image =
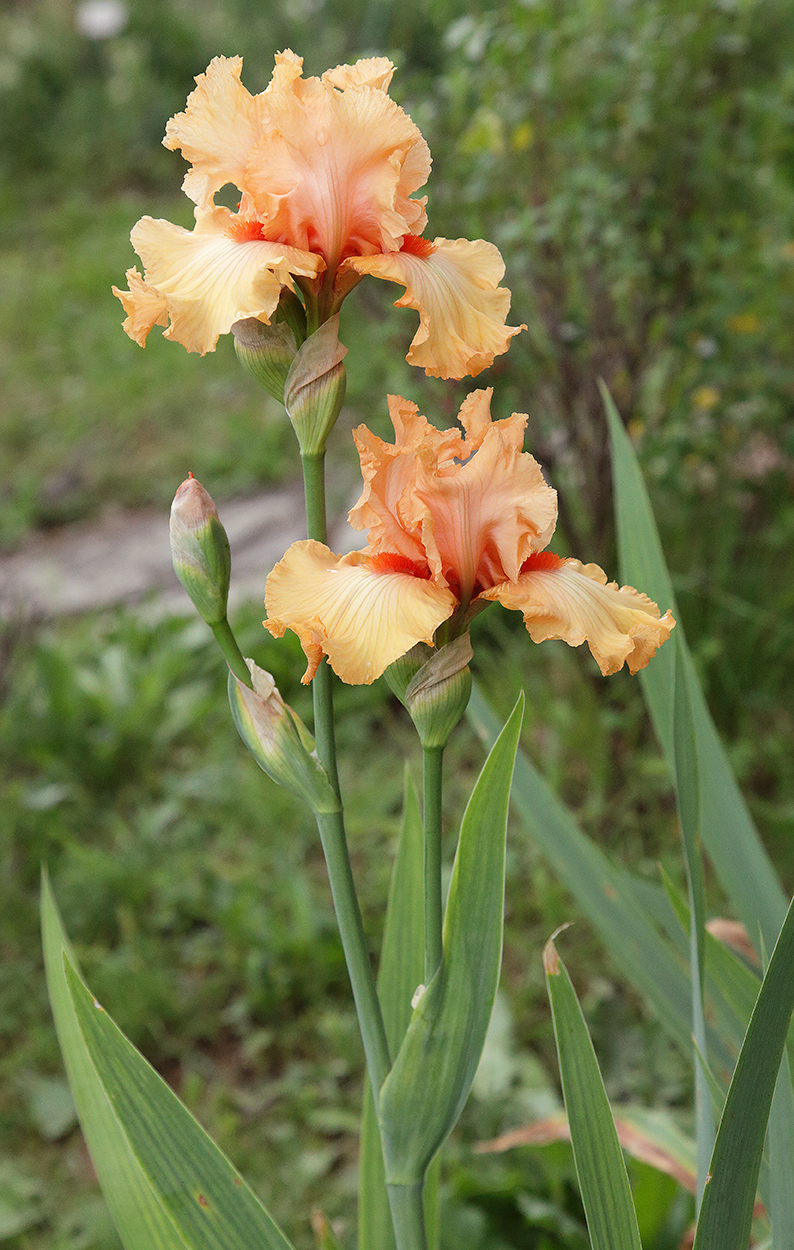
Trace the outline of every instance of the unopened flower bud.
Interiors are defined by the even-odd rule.
[[[346,375],[343,360],[348,350],[338,341],[339,314],[322,324],[301,346],[291,365],[284,389],[284,403],[299,442],[301,454],[305,456],[319,455],[324,451],[327,438],[339,415],[345,395]]]
[[[262,769],[277,783],[304,800],[318,813],[328,813],[338,810],[339,800],[314,750],[314,741],[302,721],[282,699],[272,676],[249,659],[245,661],[251,673],[253,689],[248,687],[230,672],[228,682],[229,699],[234,722],[241,737]]]
[[[244,368],[280,402],[284,404],[284,389],[286,380],[297,350],[294,332],[286,322],[282,321],[267,325],[256,318],[246,318],[234,323],[231,328],[234,337],[236,354]]]
[[[465,711],[471,694],[472,680],[468,665],[473,655],[469,636],[467,632],[437,650],[420,643],[389,667],[385,674],[388,684],[409,712],[424,748],[443,748]]]
[[[172,504],[170,518],[170,539],[173,564],[176,574],[202,618],[211,626],[217,625],[226,619],[231,565],[229,542],[214,503],[209,494],[191,474],[177,490]]]

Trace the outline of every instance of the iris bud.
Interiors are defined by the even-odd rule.
[[[271,779],[308,803],[316,813],[329,813],[339,809],[339,800],[314,750],[314,741],[302,721],[283,700],[271,675],[248,659],[246,663],[251,674],[253,689],[249,688],[229,671],[228,692],[233,718],[239,734],[259,765]]]
[[[424,749],[443,748],[465,711],[471,694],[472,680],[468,665],[473,655],[469,634],[464,633],[437,650],[420,642],[405,655],[390,665],[385,674],[389,686],[410,713]]]
[[[287,376],[297,351],[295,335],[290,325],[283,320],[268,325],[255,318],[246,318],[234,323],[231,328],[234,338],[236,355],[248,373],[278,401],[284,404],[284,389]]]
[[[202,618],[213,628],[226,619],[231,566],[229,542],[214,503],[209,494],[191,474],[177,490],[172,504],[170,518],[170,537],[173,566],[176,574]]]

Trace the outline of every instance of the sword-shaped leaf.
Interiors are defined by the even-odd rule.
[[[47,981],[57,1030],[80,1121],[106,1201],[127,1250],[252,1250],[292,1250],[289,1243],[241,1176],[168,1086],[120,1031],[81,980],[45,875],[42,888],[42,914]]]
[[[574,989],[564,965],[559,959],[552,937],[544,949],[544,966],[554,1025],[563,1092],[578,1179],[593,1250],[642,1250],[636,1215],[625,1165],[614,1121],[588,1030]]]
[[[396,1186],[419,1184],[428,1164],[453,1127],[466,1101],[481,1055],[497,989],[501,964],[504,898],[505,842],[511,781],[523,713],[522,695],[487,758],[464,813],[444,921],[442,962],[436,975],[418,1000],[405,1037],[380,1094],[379,1113],[383,1130],[387,1183]]]

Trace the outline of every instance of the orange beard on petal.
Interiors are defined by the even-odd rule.
[[[229,226],[224,232],[227,237],[241,243],[266,240],[263,224],[254,218],[240,218]]]
[[[406,253],[425,259],[434,253],[436,249],[435,244],[430,240],[417,235],[405,235],[399,251]]]
[[[370,557],[367,562],[371,570],[376,573],[404,573],[425,580],[429,580],[431,576],[430,570],[424,566],[399,553],[384,552]]]
[[[533,553],[521,564],[520,574],[542,571],[555,571],[566,561],[549,551],[542,551]]]

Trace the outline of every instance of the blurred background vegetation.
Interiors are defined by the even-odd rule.
[[[501,4],[375,0],[127,0],[100,8],[57,0],[10,1],[0,11],[0,363],[0,542],[10,550],[35,530],[144,504],[164,507],[190,467],[219,501],[295,476],[292,436],[282,417],[237,366],[228,340],[202,361],[153,334],[143,353],[120,332],[121,310],[108,289],[134,261],[127,233],[142,212],[190,225],[180,157],[160,147],[164,127],[214,54],[242,54],[247,88],[265,88],[275,50],[291,45],[312,73],[377,50],[398,64],[392,92],[423,130],[435,158],[429,191],[430,234],[492,238],[504,252],[514,320],[530,327],[479,384],[495,384],[495,413],[529,412],[528,444],[561,494],[556,550],[616,568],[606,436],[595,380],[605,378],[627,422],[648,479],[687,629],[718,726],[786,888],[794,886],[792,737],[794,617],[794,14],[788,0],[505,0]],[[319,849],[307,815],[260,776],[232,733],[221,668],[200,622],[161,620],[153,606],[72,621],[6,621],[0,636],[0,893],[0,1239],[12,1250],[110,1250],[116,1243],[70,1113],[45,995],[37,925],[38,866],[45,861],[91,986],[251,1179],[300,1250],[314,1245],[309,1212],[318,1204],[352,1247],[361,1054]],[[579,1249],[587,1244],[567,1146],[475,1158],[471,1144],[555,1106],[554,1054],[539,957],[544,940],[575,911],[534,850],[516,833],[511,850],[503,997],[486,1067],[446,1158],[444,1250]],[[635,683],[624,674],[603,683],[588,657],[556,643],[534,649],[518,621],[487,613],[479,622],[477,668],[493,701],[506,712],[520,683],[531,696],[524,744],[586,825],[612,853],[654,876],[658,859],[679,872],[670,791]],[[394,760],[415,750],[399,709],[380,684],[340,696],[353,852],[373,948],[377,948],[402,779]],[[566,958],[583,994],[612,1095],[688,1113],[688,1063],[669,1049],[640,1002],[616,982],[593,934],[582,921],[571,933]],[[350,427],[363,419],[385,434],[385,391],[400,392],[446,423],[471,385],[430,382],[405,364],[412,314],[391,314],[388,286],[363,283],[343,309],[342,338],[351,346],[348,400],[331,451],[330,472],[347,481]],[[647,1250],[675,1250],[689,1219],[689,1201],[666,1179],[638,1165],[633,1169]],[[296,648],[264,638],[257,604],[238,615],[245,651],[275,673],[284,695],[308,716]],[[450,829],[481,756],[477,744],[461,731],[450,768]]]

